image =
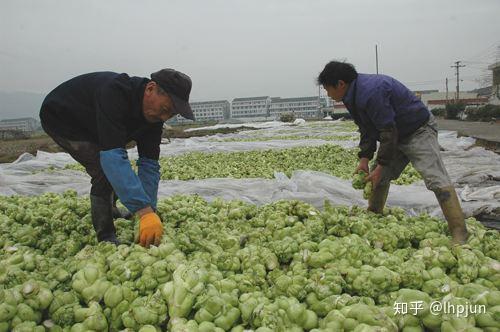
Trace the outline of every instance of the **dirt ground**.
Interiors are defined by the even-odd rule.
[[[476,138],[478,140],[478,144],[495,151],[495,152],[500,153],[500,122],[491,123],[485,122],[473,122],[454,120],[437,119],[439,129],[457,131],[459,136],[467,136]]]
[[[18,158],[22,153],[27,152],[35,155],[38,150],[42,150],[48,152],[58,152],[62,151],[58,145],[49,137],[45,135],[27,139],[5,140],[0,140],[0,163],[12,162]]]

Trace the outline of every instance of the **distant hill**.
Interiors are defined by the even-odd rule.
[[[38,120],[38,115],[41,103],[45,97],[45,94],[34,93],[28,92],[10,92],[0,91],[0,120],[5,119],[13,118],[32,117]]]

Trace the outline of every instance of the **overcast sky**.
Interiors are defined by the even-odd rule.
[[[82,73],[107,70],[148,77],[151,72],[168,67],[180,70],[191,76],[193,83],[191,101],[213,100],[265,95],[286,97],[316,95],[318,90],[314,80],[328,60],[341,59],[353,63],[360,72],[375,73],[375,44],[379,49],[379,72],[395,77],[413,89],[445,89],[445,77],[450,78],[450,91],[455,87],[454,70],[450,67],[457,60],[467,61],[461,72],[463,89],[473,89],[480,85],[477,80],[483,77],[488,63],[500,60],[500,0],[303,0],[220,0],[216,1],[172,0],[0,0],[0,90],[46,93],[63,81]]]

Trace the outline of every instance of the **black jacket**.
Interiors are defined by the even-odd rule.
[[[102,151],[118,148],[123,148],[132,140],[136,141],[139,154],[142,157],[158,160],[163,123],[157,123],[153,124],[146,121],[142,112],[142,105],[145,88],[150,79],[137,77],[130,77],[126,74],[121,74],[110,72],[96,72],[78,76],[63,83],[48,94],[42,104],[40,112],[40,118],[44,127],[61,136],[70,140],[83,141],[89,141],[97,144]]]

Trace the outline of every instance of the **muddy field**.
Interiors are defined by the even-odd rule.
[[[38,150],[42,150],[48,152],[58,152],[62,151],[58,145],[49,137],[46,135],[41,135],[33,138],[24,139],[8,140],[4,140],[0,141],[0,163],[12,162],[18,158],[22,153],[27,152],[35,155]]]

